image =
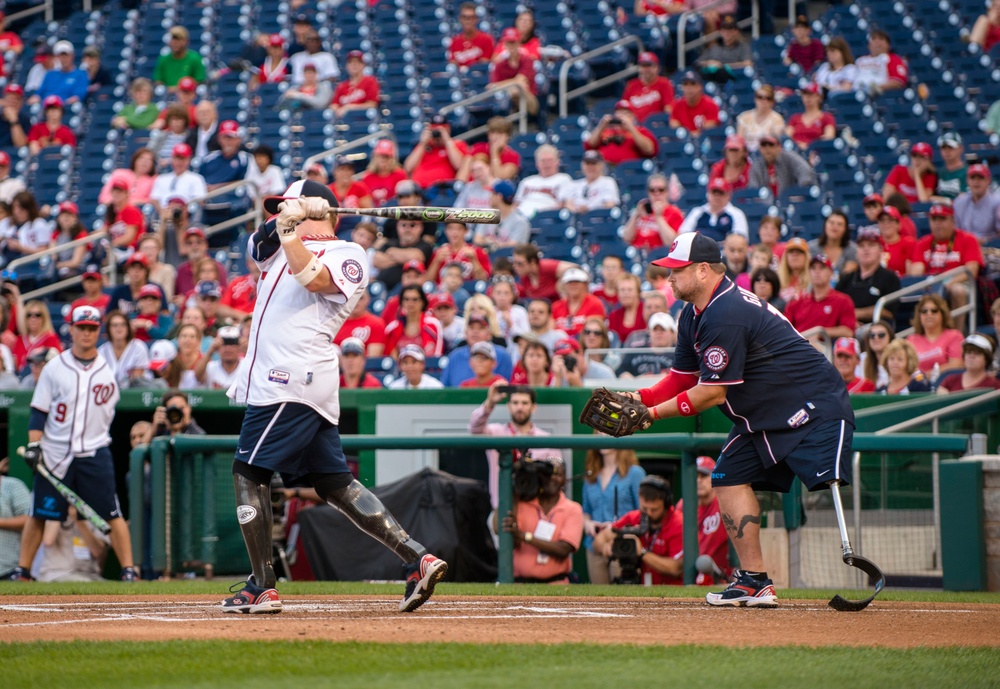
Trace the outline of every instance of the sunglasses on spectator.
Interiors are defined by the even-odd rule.
[[[40,312],[31,312],[26,314],[26,317],[31,318],[42,318],[43,314]]]
[[[647,187],[647,191],[651,193],[663,193],[667,191],[667,187]]]
[[[599,330],[588,329],[584,329],[583,332],[584,335],[588,335],[599,336],[603,335],[603,331]]]
[[[924,308],[920,310],[921,315],[922,314],[935,314],[940,313],[940,310],[936,308]]]
[[[754,96],[757,99],[767,101],[772,101],[775,99],[771,96],[767,96],[758,94]]]
[[[759,143],[760,148],[761,147],[771,147],[776,146],[776,144],[772,142],[768,141],[763,141]]]
[[[884,339],[888,337],[888,332],[873,332],[868,335],[869,339]]]

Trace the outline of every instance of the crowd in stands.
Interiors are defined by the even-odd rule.
[[[514,128],[506,117],[490,118],[484,140],[465,141],[448,115],[428,116],[411,151],[401,150],[390,138],[377,141],[369,156],[341,156],[303,171],[306,177],[328,184],[344,207],[422,204],[446,187],[457,192],[456,206],[501,209],[500,225],[439,224],[409,220],[344,225],[343,234],[365,247],[376,283],[338,336],[346,387],[490,386],[498,377],[537,386],[584,385],[584,381],[661,375],[670,365],[678,309],[665,271],[617,254],[548,258],[536,242],[543,217],[618,212],[621,245],[643,259],[666,250],[680,232],[700,231],[721,243],[731,280],[766,302],[844,365],[845,380],[854,392],[917,391],[922,376],[928,388],[951,389],[955,383],[993,385],[965,360],[982,352],[988,372],[997,358],[991,327],[970,331],[967,316],[950,316],[976,293],[980,304],[992,304],[998,295],[986,257],[1000,234],[1000,200],[988,166],[966,154],[961,131],[943,131],[936,143],[916,142],[859,209],[828,210],[808,239],[792,235],[784,219],[773,213],[749,221],[741,206],[748,192],[772,197],[817,184],[815,144],[837,139],[840,124],[823,103],[861,93],[871,98],[911,85],[908,65],[884,30],[871,28],[867,55],[854,58],[847,42],[836,35],[813,36],[814,24],[802,16],[794,24],[783,60],[806,75],[797,94],[762,82],[753,89],[753,105],[726,123],[719,85],[747,77],[754,55],[733,14],[707,12],[702,18],[721,32],[689,69],[671,79],[661,73],[661,55],[646,50],[637,56],[637,76],[622,85],[616,104],[576,141],[555,141],[534,147],[528,160],[513,145]],[[245,346],[255,295],[252,263],[213,254],[236,234],[208,235],[202,229],[245,212],[257,199],[280,193],[293,175],[275,162],[275,153],[198,93],[211,74],[183,25],[167,30],[168,46],[147,75],[137,76],[108,126],[149,136],[127,166],[109,173],[100,195],[106,240],[70,247],[5,282],[3,351],[5,384],[29,388],[37,369],[61,347],[61,317],[40,300],[21,301],[20,291],[74,277],[82,279],[73,303],[93,304],[106,313],[106,349],[127,386],[225,387]],[[331,110],[334,119],[380,105],[380,89],[369,54],[351,49],[338,60],[307,15],[294,16],[290,33],[263,35],[249,47],[250,93],[268,83],[288,83],[275,107]],[[64,39],[40,46],[26,82],[6,84],[0,118],[0,146],[26,147],[33,157],[54,146],[75,145],[72,110],[109,76],[90,46],[77,65],[78,46]],[[493,89],[516,84],[531,113],[539,111],[537,62],[547,60],[528,9],[495,38],[481,29],[482,7],[466,2],[457,8],[458,31],[444,50],[458,69],[487,66]],[[11,170],[11,159],[0,150],[0,251],[6,263],[89,236],[74,202],[43,205]],[[725,132],[722,154],[706,170],[704,204],[691,204],[676,175],[627,165],[657,158],[663,141]],[[912,325],[889,309],[873,324],[875,302],[910,278],[936,275],[958,266],[969,270],[922,298],[912,316],[913,333],[900,340],[893,334]],[[992,8],[972,31],[971,41],[988,51],[995,42]],[[636,14],[673,15],[681,5],[637,2]],[[645,193],[626,195],[619,185],[627,168],[629,178],[645,178]],[[250,192],[201,197],[243,179],[251,181]],[[801,98],[801,111],[781,114],[775,104],[793,94]],[[928,233],[913,221],[913,204],[927,204]],[[10,58],[17,59],[18,37],[0,33]],[[114,289],[102,266],[110,255],[118,273]],[[562,163],[572,145],[579,168]]]

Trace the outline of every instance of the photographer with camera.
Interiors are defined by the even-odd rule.
[[[685,217],[680,209],[670,203],[670,183],[668,177],[661,173],[654,173],[647,178],[647,197],[640,200],[632,211],[625,225],[622,236],[624,241],[638,248],[653,249],[671,245]]]
[[[196,363],[194,369],[196,378],[199,384],[207,389],[226,390],[235,382],[235,378],[240,361],[243,357],[240,351],[240,332],[237,326],[225,326],[220,328],[209,349]],[[217,352],[218,358],[214,356]]]
[[[192,411],[187,394],[179,389],[168,389],[162,396],[160,406],[156,407],[152,420],[152,425],[149,429],[145,444],[149,443],[152,438],[167,435],[187,434],[192,435],[206,435],[206,431],[197,424],[192,417]]]
[[[593,547],[594,552],[617,562],[621,569],[621,575],[612,582],[654,585],[683,585],[683,519],[681,511],[674,507],[671,485],[667,480],[657,475],[648,475],[639,484],[639,509],[627,513],[595,536]]]
[[[613,113],[604,115],[585,143],[585,150],[598,150],[606,162],[613,165],[628,161],[655,157],[659,149],[658,141],[650,130],[637,124],[631,103],[626,100],[621,100],[616,103]]]
[[[561,456],[546,456],[538,450],[539,459],[533,459],[530,455],[519,458],[514,467],[514,509],[502,520],[502,529],[514,536],[513,570],[515,583],[569,583],[569,576],[572,570],[572,557],[580,545],[583,533],[583,518],[582,505],[564,496],[565,466]]]

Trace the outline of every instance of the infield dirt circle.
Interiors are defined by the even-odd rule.
[[[218,606],[221,596],[15,596],[0,600],[0,643],[54,640],[156,641],[170,639],[317,639],[372,642],[556,643],[711,644],[733,646],[856,646],[911,647],[979,646],[1000,647],[1000,605],[877,601],[861,613],[839,613],[828,607],[825,600],[799,600],[784,602],[776,609],[713,608],[698,600],[654,598],[544,598],[436,596],[412,615],[397,612],[399,599],[379,596],[295,596],[283,598],[284,612],[276,615],[225,614]]]

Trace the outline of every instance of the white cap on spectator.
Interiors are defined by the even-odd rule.
[[[675,320],[669,313],[659,312],[652,315],[647,322],[647,328],[651,330],[655,327],[661,327],[667,330],[675,332],[677,331],[677,325]]]
[[[589,283],[590,279],[586,271],[579,268],[570,268],[564,272],[561,278],[561,283],[566,284],[572,282],[580,282]]]
[[[73,44],[66,40],[61,40],[56,42],[52,49],[53,55],[59,56],[57,55],[67,54],[72,55],[75,51]]]

